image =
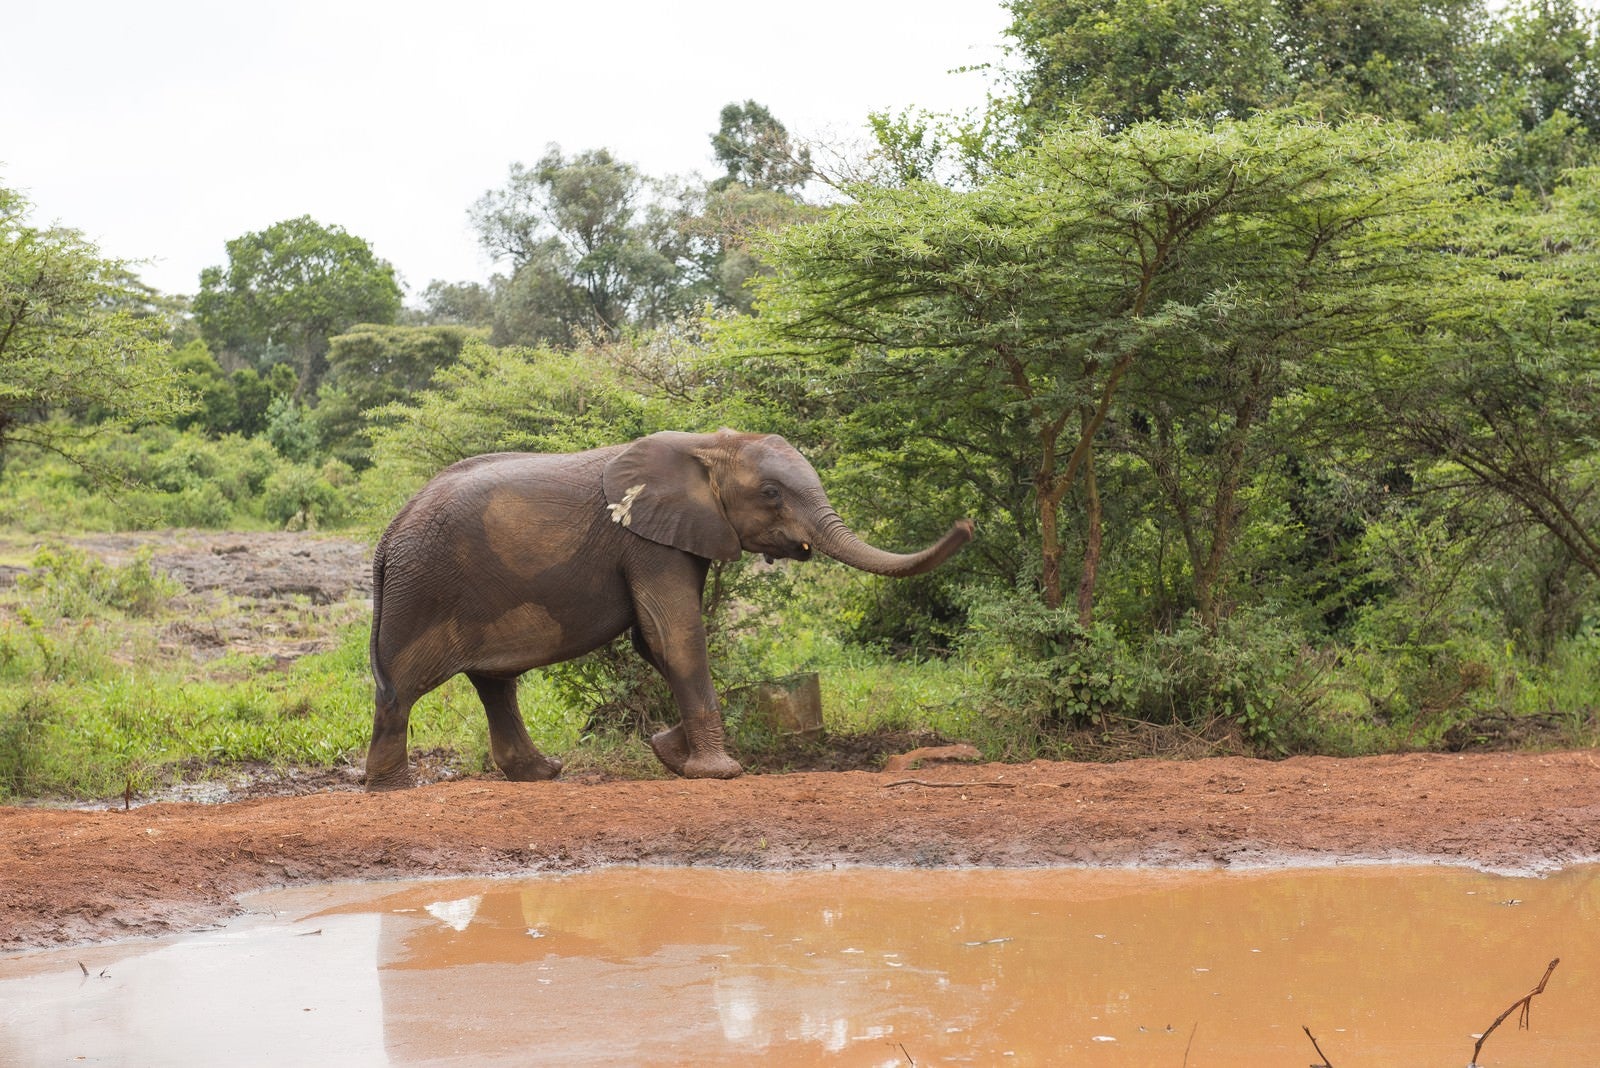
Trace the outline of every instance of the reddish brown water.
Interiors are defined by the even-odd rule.
[[[621,868],[561,878],[340,885],[256,896],[256,916],[199,936],[0,957],[0,1064],[24,1066],[90,1061],[120,1064],[803,1065],[1295,1065],[1319,1061],[1301,1026],[1309,1026],[1333,1065],[1467,1064],[1477,1035],[1539,980],[1551,958],[1562,958],[1525,1031],[1511,1018],[1486,1040],[1482,1065],[1592,1064],[1600,1047],[1600,867],[1523,880],[1445,868],[1356,867],[1318,870],[1238,872],[1118,870],[749,872]]]

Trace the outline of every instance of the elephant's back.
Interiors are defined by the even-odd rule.
[[[526,581],[530,575],[568,557],[605,526],[606,511],[601,476],[605,463],[625,445],[577,454],[495,453],[468,458],[442,470],[408,501],[384,532],[379,548],[385,587],[420,585],[439,595],[449,583],[467,581],[478,588],[486,575],[502,581],[515,575]]]

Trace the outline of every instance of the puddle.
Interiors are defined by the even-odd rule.
[[[621,868],[563,877],[319,886],[250,897],[251,914],[221,930],[172,939],[0,956],[0,1063],[19,1066],[89,1062],[160,1064],[746,1065],[1274,1065],[1320,1062],[1301,1026],[1309,1026],[1332,1064],[1467,1064],[1477,1035],[1562,958],[1524,1031],[1511,1016],[1484,1044],[1484,1065],[1588,1064],[1600,1046],[1600,866],[1523,880],[1456,869],[1376,866],[1266,872],[1092,870],[752,872]]]

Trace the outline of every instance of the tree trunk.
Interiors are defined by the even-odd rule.
[[[1102,547],[1102,509],[1096,481],[1093,449],[1086,456],[1082,467],[1084,481],[1086,512],[1086,533],[1084,554],[1077,595],[1078,623],[1086,629],[1093,623],[1094,596]]]
[[[1046,606],[1051,609],[1060,608],[1063,602],[1061,583],[1061,561],[1062,553],[1058,523],[1059,497],[1054,491],[1041,487],[1039,494],[1041,553],[1042,562],[1041,585]]]

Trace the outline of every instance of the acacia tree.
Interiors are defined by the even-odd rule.
[[[1600,580],[1600,340],[1594,315],[1600,294],[1600,168],[1571,171],[1542,208],[1485,198],[1457,231],[1453,253],[1470,265],[1449,277],[1456,296],[1447,306],[1473,308],[1471,315],[1441,313],[1439,305],[1409,308],[1403,320],[1410,333],[1425,331],[1431,342],[1403,360],[1388,360],[1331,377],[1326,388],[1328,400],[1358,409],[1349,423],[1361,437],[1394,459],[1425,471],[1434,484],[1507,503],[1526,522],[1545,529],[1576,563]]]
[[[1009,513],[1036,561],[1040,597],[1053,609],[1067,601],[1065,502],[1079,492],[1077,612],[1090,619],[1104,536],[1095,467],[1109,425],[1146,426],[1145,464],[1169,466],[1168,506],[1187,512],[1193,594],[1213,619],[1245,506],[1239,493],[1274,402],[1293,383],[1293,368],[1320,347],[1374,335],[1395,303],[1418,298],[1392,284],[1439,246],[1432,229],[1455,196],[1463,159],[1455,151],[1370,124],[1335,127],[1267,114],[1245,121],[1204,124],[1139,124],[1114,133],[1096,125],[1061,129],[1003,166],[995,179],[966,194],[923,184],[861,191],[857,202],[775,237],[769,252],[777,266],[754,327],[757,345],[778,358],[765,367],[883,434],[951,442],[944,474]],[[1158,393],[1180,381],[1208,384],[1200,398],[1162,410]],[[1180,468],[1175,457],[1199,455],[1202,422],[1224,462]]]
[[[363,415],[371,410],[408,398],[426,389],[436,372],[456,362],[468,341],[481,340],[488,331],[453,325],[408,326],[363,325],[330,339],[327,368],[313,422],[322,443],[333,456],[360,468],[367,466],[369,442]]]
[[[81,441],[106,425],[163,422],[183,411],[188,404],[171,363],[165,321],[146,312],[142,294],[122,262],[106,259],[76,230],[35,227],[28,222],[29,205],[20,195],[0,187],[0,462],[12,446],[26,443],[77,459]]]
[[[335,225],[322,225],[306,215],[228,241],[228,266],[203,269],[193,311],[206,341],[226,364],[258,367],[285,360],[297,370],[299,396],[313,396],[325,371],[328,339],[358,323],[394,324],[403,296],[392,265],[377,257],[367,242]]]

